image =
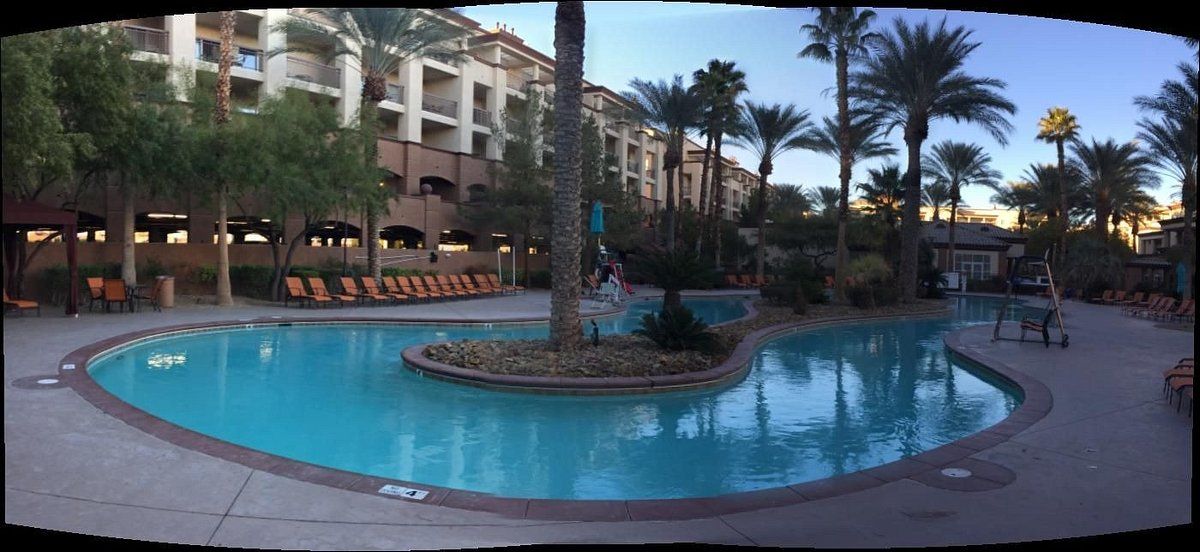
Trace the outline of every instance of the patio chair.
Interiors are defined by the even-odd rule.
[[[726,274],[724,278],[725,284],[728,287],[741,287],[737,280],[736,276],[731,274]]]
[[[12,308],[16,310],[23,317],[24,311],[32,309],[36,310],[39,317],[40,317],[40,304],[34,301],[17,299],[10,299],[5,289],[3,296],[3,302],[5,310]]]
[[[397,276],[394,278],[402,293],[427,302],[437,297],[432,293],[427,291],[416,282],[416,278],[410,278],[406,276]]]
[[[1135,316],[1144,311],[1153,310],[1157,309],[1171,297],[1161,295],[1158,297],[1150,301],[1146,305],[1128,308],[1123,313],[1127,315],[1133,315]]]
[[[1136,304],[1141,302],[1145,296],[1145,292],[1135,292],[1131,298],[1114,302],[1118,305],[1122,307],[1122,310],[1129,305]]]
[[[827,275],[824,279],[825,288],[834,288],[836,283],[834,277]]]
[[[1175,308],[1177,304],[1177,300],[1172,297],[1164,297],[1159,303],[1157,307],[1134,311],[1134,316],[1150,318],[1159,316],[1159,314],[1167,312]]]
[[[598,279],[592,274],[582,275],[581,282],[581,291],[584,296],[594,298],[599,291],[599,287],[600,287]]]
[[[396,293],[395,294],[381,291],[377,283],[372,277],[366,276],[361,276],[360,278],[364,292],[369,295],[395,302],[399,302],[407,300],[407,296],[402,294]]]
[[[764,287],[769,283],[765,276],[761,276],[755,275],[753,278],[754,286],[759,288]]]
[[[1164,378],[1163,391],[1164,397],[1166,394],[1171,380],[1180,377],[1194,377],[1194,366],[1177,366],[1177,367],[1164,371],[1163,376]]]
[[[319,297],[327,297],[341,306],[343,306],[347,303],[354,303],[358,301],[356,297],[348,295],[338,294],[332,294],[328,292],[324,280],[319,277],[308,277],[309,286],[312,290],[312,295]]]
[[[422,279],[427,288],[441,292],[448,297],[453,297],[457,298],[464,297],[468,294],[464,292],[455,291],[447,285],[443,285],[441,281],[436,277],[431,275],[424,275]]]
[[[466,274],[456,275],[451,277],[453,282],[456,278],[467,291],[475,291],[480,296],[485,296],[495,294],[492,290],[479,287],[475,284],[470,275]]]
[[[396,278],[391,276],[382,276],[381,278],[383,285],[383,291],[389,294],[403,296],[406,302],[410,302],[419,299],[416,295],[410,294],[401,287],[396,280]]]
[[[492,283],[486,275],[482,274],[476,274],[471,276],[472,278],[480,289],[484,289],[489,291],[494,294],[503,294],[504,290],[499,286]]]
[[[160,301],[160,294],[165,276],[156,277],[149,293],[145,295],[140,295],[133,297],[137,300],[144,300],[148,301],[154,310],[158,312],[162,312]]]
[[[1171,379],[1169,385],[1171,393],[1167,397],[1169,405],[1171,401],[1171,395],[1175,395],[1179,397],[1179,406],[1177,406],[1177,413],[1182,402],[1182,398],[1185,390],[1190,390],[1193,386],[1193,377],[1184,376]]]
[[[467,288],[456,275],[440,275],[436,278],[445,288],[448,284],[453,291],[464,293],[466,297],[478,296],[480,291]]]
[[[1121,309],[1123,314],[1128,314],[1132,309],[1145,308],[1159,301],[1163,295],[1162,293],[1151,293],[1149,296],[1142,300],[1125,304]]]
[[[446,293],[435,288],[427,285],[420,276],[412,276],[409,279],[413,288],[428,294],[431,298],[443,299],[453,297],[453,294]]]
[[[492,285],[498,287],[503,290],[516,293],[517,292],[524,293],[526,287],[513,284],[503,284],[499,279],[498,275],[490,273],[486,275],[488,279],[492,284]]]
[[[1104,291],[1101,297],[1098,298],[1094,297],[1088,300],[1090,303],[1094,303],[1101,304],[1106,303],[1113,298],[1114,290],[1109,289]]]
[[[305,291],[302,281],[299,277],[285,277],[285,283],[287,290],[287,294],[284,299],[284,306],[286,307],[290,301],[294,300],[303,304],[307,302],[310,306],[314,306],[319,303],[326,303],[333,300],[326,296],[318,296],[314,294],[310,294]]]
[[[1108,300],[1104,302],[1104,304],[1111,305],[1125,300],[1127,292],[1123,290],[1119,290]]]
[[[120,279],[104,279],[104,299],[106,312],[111,312],[111,305],[114,303],[120,303],[121,312],[124,312],[125,306],[129,303],[129,298],[124,281]]]
[[[1176,309],[1152,314],[1153,318],[1157,320],[1169,321],[1182,320],[1189,317],[1194,318],[1194,311],[1195,305],[1193,299],[1188,299],[1181,302]]]
[[[374,303],[383,300],[388,298],[377,294],[372,295],[360,290],[357,284],[352,277],[347,276],[343,276],[338,278],[342,286],[344,294],[356,297],[361,301],[365,301],[369,299]]]
[[[103,277],[88,277],[86,281],[89,293],[88,300],[88,308],[91,312],[96,302],[103,302],[104,290]]]

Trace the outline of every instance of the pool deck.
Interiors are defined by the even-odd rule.
[[[589,522],[519,519],[490,513],[410,503],[282,477],[173,445],[104,414],[69,388],[22,389],[13,380],[56,373],[59,360],[74,349],[115,335],[161,326],[268,317],[400,317],[433,321],[538,318],[548,315],[549,294],[535,290],[525,295],[411,306],[312,310],[271,306],[214,307],[187,306],[156,313],[82,315],[74,321],[46,308],[42,317],[4,317],[5,522],[89,534],[159,541],[244,547],[346,549],[428,549],[540,543],[687,542],[835,547],[916,546],[1025,541],[1160,527],[1191,522],[1191,419],[1161,398],[1161,372],[1181,357],[1194,356],[1193,333],[1119,315],[1116,308],[1069,302],[1064,310],[1072,344],[1068,349],[1031,343],[990,342],[991,326],[972,327],[950,335],[947,344],[983,361],[1000,363],[1043,384],[1054,397],[1050,413],[1026,429],[969,457],[1006,468],[1016,478],[1001,487],[975,491],[949,490],[906,477],[854,493],[779,507],[688,520]]]

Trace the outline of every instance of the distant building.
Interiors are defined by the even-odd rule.
[[[921,238],[928,241],[934,248],[937,266],[946,272],[958,272],[968,279],[975,280],[985,280],[997,276],[1007,276],[1008,259],[1023,256],[1028,238],[1022,234],[1001,228],[993,224],[960,222],[955,225],[955,249],[953,263],[948,259],[949,225],[946,221],[922,223]]]

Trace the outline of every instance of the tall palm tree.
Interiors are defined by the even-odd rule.
[[[1018,232],[1022,234],[1027,223],[1027,214],[1033,203],[1033,192],[1032,187],[1028,182],[1014,181],[1001,184],[997,183],[990,186],[995,192],[990,199],[993,203],[1011,209],[1018,209]]]
[[[1136,248],[1136,238],[1142,221],[1152,220],[1157,202],[1153,197],[1140,187],[1130,186],[1125,186],[1115,191],[1112,200],[1112,207],[1111,218],[1112,234],[1114,238],[1119,238],[1119,225],[1123,222],[1129,223],[1131,230],[1130,238]]]
[[[840,167],[839,173],[841,200],[839,205],[835,273],[835,293],[838,301],[844,301],[844,284],[848,253],[846,234],[849,209],[849,192],[854,160],[851,145],[852,124],[849,101],[849,65],[852,60],[863,58],[869,55],[869,45],[881,36],[868,30],[876,14],[871,10],[858,10],[852,7],[816,7],[817,15],[814,23],[803,25],[799,31],[807,36],[810,42],[798,55],[827,63],[834,62],[836,69],[837,101],[838,111],[836,140]]]
[[[363,129],[376,128],[379,122],[378,103],[387,97],[387,77],[397,72],[402,63],[425,57],[451,62],[463,59],[461,40],[467,35],[465,30],[440,18],[430,16],[417,9],[397,8],[322,8],[307,10],[318,22],[307,18],[289,17],[277,24],[275,30],[288,34],[287,46],[270,51],[270,56],[299,51],[317,55],[329,63],[343,56],[361,72],[363,83],[361,91],[360,124]],[[386,207],[386,198],[382,195],[366,203],[368,267],[374,278],[379,279],[381,274],[379,255],[379,219]],[[377,141],[369,138],[364,145],[366,163],[377,164]]]
[[[582,131],[582,86],[585,31],[585,16],[583,2],[558,2],[555,17],[555,68],[554,180],[553,219],[555,229],[579,229],[582,179],[581,151]],[[553,232],[551,255],[552,286],[550,344],[557,350],[576,350],[582,342],[582,329],[579,313],[580,234],[576,231]]]
[[[980,145],[955,142],[947,140],[932,146],[932,155],[924,155],[922,163],[924,175],[938,181],[946,182],[949,189],[950,211],[946,256],[948,269],[952,271],[954,265],[956,217],[962,187],[975,184],[992,186],[1000,177],[1000,173],[990,168],[991,158]]]
[[[706,211],[713,211],[709,205],[709,193],[717,194],[716,188],[710,185],[710,171],[720,172],[719,144],[715,164],[712,149],[723,133],[724,122],[735,109],[737,96],[748,91],[745,79],[745,73],[735,68],[735,62],[711,59],[705,69],[699,69],[694,72],[692,89],[699,94],[703,103],[704,117],[704,125],[702,131],[706,138],[701,175],[698,214],[703,222]],[[704,234],[703,230],[697,235],[696,252],[700,252]],[[719,217],[710,215],[710,222],[715,225],[719,223]]]
[[[1155,165],[1165,170],[1181,183],[1181,199],[1184,210],[1184,229],[1182,234],[1188,283],[1192,281],[1195,270],[1195,238],[1192,224],[1196,209],[1198,116],[1200,112],[1197,67],[1187,63],[1180,63],[1178,67],[1183,77],[1181,81],[1167,80],[1161,86],[1159,93],[1152,97],[1140,96],[1134,100],[1138,107],[1158,116],[1158,121],[1145,116],[1138,124],[1140,128],[1138,138],[1144,141]],[[1185,297],[1191,297],[1193,287],[1189,285],[1185,287]],[[1188,44],[1195,47],[1195,38]]]
[[[726,190],[724,184],[725,172],[721,163],[723,141],[726,136],[733,137],[743,132],[740,126],[742,119],[742,111],[741,106],[735,103],[731,108],[724,112],[718,124],[714,138],[714,148],[711,202],[712,232],[714,243],[714,266],[719,269],[722,265],[722,247],[721,230],[723,222],[721,214],[725,207]],[[731,101],[736,101],[735,94]]]
[[[971,77],[962,70],[965,60],[981,43],[968,41],[972,32],[962,27],[947,29],[945,18],[934,29],[927,20],[913,27],[897,17],[892,30],[885,32],[878,44],[878,54],[864,62],[864,67],[851,75],[851,93],[886,121],[888,131],[901,126],[908,153],[908,166],[906,171],[904,224],[901,230],[900,281],[903,299],[910,302],[916,298],[921,166],[921,145],[928,136],[930,121],[947,118],[979,125],[1003,146],[1007,144],[1006,134],[1013,128],[1005,117],[1016,112],[1016,106],[998,93],[1007,86],[999,79]]]
[[[1077,139],[1071,142],[1072,162],[1079,167],[1082,179],[1081,183],[1090,193],[1094,219],[1094,232],[1098,240],[1106,241],[1108,237],[1107,227],[1114,208],[1114,201],[1136,189],[1157,186],[1158,176],[1152,171],[1150,158],[1140,151],[1135,141],[1119,144],[1111,138],[1101,144],[1093,138],[1090,145]]]
[[[219,17],[220,42],[214,120],[219,130],[230,121],[231,83],[231,71],[233,56],[233,41],[236,19],[236,11],[221,11]],[[218,306],[233,306],[231,285],[228,243],[228,182],[218,182],[218,254],[216,286],[216,301]]]
[[[898,164],[890,163],[881,167],[868,170],[868,181],[856,185],[866,203],[864,210],[868,214],[883,220],[890,228],[894,229],[902,211],[906,190]]]
[[[759,194],[756,209],[756,218],[758,227],[756,251],[756,275],[760,278],[764,277],[765,259],[765,196],[768,185],[768,179],[773,170],[773,162],[780,154],[799,148],[812,148],[814,142],[813,133],[814,129],[807,110],[798,110],[795,105],[789,104],[785,106],[778,104],[770,106],[746,100],[744,104],[742,127],[744,134],[734,137],[731,143],[750,151],[759,158],[758,170],[759,174],[758,190]]]
[[[840,197],[840,188],[831,186],[821,186],[809,191],[809,202],[815,206],[820,212],[821,216],[831,217],[836,215],[839,207]]]
[[[776,220],[791,220],[803,217],[810,211],[812,207],[809,201],[809,197],[802,185],[779,183],[772,186],[771,195],[768,201],[772,218]]]
[[[1056,145],[1058,164],[1058,176],[1060,182],[1066,179],[1066,165],[1064,144],[1076,138],[1081,127],[1077,124],[1076,117],[1063,107],[1048,108],[1047,115],[1038,120],[1039,131],[1036,138]],[[1059,231],[1057,245],[1060,255],[1065,255],[1066,251],[1065,235],[1068,227],[1064,225]],[[1064,213],[1070,213],[1066,188],[1061,188],[1060,204],[1057,212]],[[1070,219],[1064,218],[1062,222],[1066,223]]]
[[[703,119],[703,105],[700,95],[695,91],[684,86],[682,75],[675,75],[671,83],[661,80],[656,83],[635,78],[629,84],[633,91],[623,94],[635,107],[633,115],[644,124],[661,127],[665,132],[666,150],[663,157],[663,166],[667,188],[663,216],[666,238],[666,249],[674,251],[676,226],[675,213],[675,171],[681,166],[683,145],[686,134],[701,126]]]
[[[942,179],[937,179],[924,186],[922,194],[922,205],[931,207],[932,211],[932,221],[940,221],[940,210],[950,203],[950,189],[948,183]]]

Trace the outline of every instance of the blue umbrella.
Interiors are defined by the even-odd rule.
[[[592,212],[590,222],[590,232],[593,234],[602,234],[604,231],[603,206],[600,200],[595,200],[592,206]]]

